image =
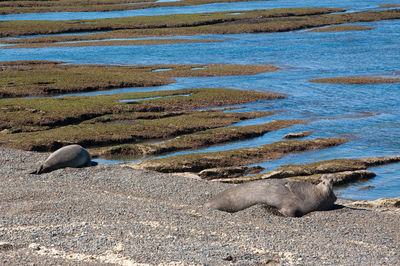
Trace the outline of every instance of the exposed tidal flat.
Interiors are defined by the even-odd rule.
[[[0,16],[0,36],[15,36],[0,39],[4,49],[0,49],[0,184],[0,264],[233,264],[283,264],[399,265],[400,117],[399,57],[400,23],[396,3],[377,1],[283,1],[277,0],[227,3],[142,9],[134,11],[18,14],[14,17],[25,21],[12,21],[14,15]],[[340,198],[334,210],[313,213],[301,218],[278,217],[262,206],[255,206],[233,215],[204,208],[202,204],[233,184],[270,177],[315,182],[325,173],[336,173],[335,191]],[[68,168],[41,175],[28,175],[52,151],[70,143],[78,143],[86,147],[98,162],[126,162],[118,165],[100,163],[96,166],[77,169]],[[58,1],[63,10],[79,8],[78,1]],[[39,12],[48,11],[53,1],[40,1]],[[58,21],[26,21],[36,17],[41,20],[51,17]],[[14,5],[20,1],[2,1],[2,5]],[[171,5],[181,5],[197,1],[177,1]],[[355,202],[347,199],[374,200]],[[109,0],[108,6],[118,1]]]

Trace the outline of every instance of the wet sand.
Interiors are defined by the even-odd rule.
[[[57,264],[92,265],[115,263],[120,265],[145,264],[207,264],[211,265],[236,264],[289,264],[395,265],[400,262],[400,213],[398,208],[391,210],[346,207],[351,201],[339,199],[335,211],[315,212],[301,218],[286,218],[271,214],[262,206],[255,206],[235,214],[231,214],[202,208],[203,203],[230,185],[157,173],[150,171],[141,171],[121,166],[100,164],[91,168],[74,169],[68,168],[41,175],[29,175],[39,161],[47,157],[43,154],[0,148],[0,264],[41,265]]]

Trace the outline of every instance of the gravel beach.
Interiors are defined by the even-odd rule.
[[[200,264],[213,265],[236,264],[327,265],[400,265],[400,213],[396,211],[377,209],[346,207],[350,201],[339,199],[335,211],[315,212],[300,218],[289,218],[273,215],[262,206],[254,206],[238,213],[233,214],[202,208],[204,202],[231,185],[175,176],[148,171],[141,171],[115,165],[100,164],[92,167],[77,169],[67,168],[40,175],[29,174],[47,154],[29,152],[0,148],[0,265],[88,265],[111,264],[129,265],[146,264]]]

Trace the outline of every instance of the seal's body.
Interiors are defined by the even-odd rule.
[[[277,208],[279,212],[286,216],[298,217],[313,211],[324,210],[331,209],[336,199],[332,189],[334,177],[333,175],[323,175],[321,178],[322,181],[317,185],[307,182],[301,182],[276,179],[271,179],[255,181],[235,186],[221,193],[214,199],[206,203],[205,207],[211,208],[228,212],[236,212],[244,209],[256,204],[266,204]]]
[[[68,167],[76,167],[91,166],[91,156],[89,152],[85,149],[79,145],[73,144],[74,145],[69,145],[61,148],[52,153],[39,167],[36,171],[32,172],[33,173],[38,174],[50,172],[57,169]]]

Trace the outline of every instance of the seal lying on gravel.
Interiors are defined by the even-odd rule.
[[[31,172],[31,174],[38,174],[50,172],[57,169],[68,167],[76,167],[91,166],[91,156],[89,152],[81,146],[76,144],[72,144],[74,145],[69,145],[61,148],[52,153],[35,171]]]
[[[290,181],[278,179],[271,179],[255,181],[238,185],[223,192],[217,195],[215,199],[209,201],[203,206],[227,212],[236,212],[244,209],[259,203],[268,205],[277,208],[280,213],[286,216],[299,217],[310,212],[331,209],[336,199],[332,189],[335,176],[331,174],[327,175],[326,174],[321,177],[321,182],[317,185],[307,182]]]

